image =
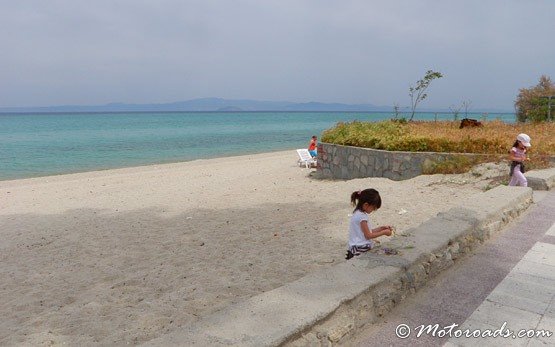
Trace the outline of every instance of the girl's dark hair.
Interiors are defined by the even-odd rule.
[[[517,147],[518,149],[519,140],[516,140],[513,145],[512,147]]]
[[[368,203],[369,205],[373,206],[378,210],[381,206],[381,198],[378,191],[374,189],[367,189],[360,191],[356,191],[351,194],[351,202],[355,207],[355,211],[358,210],[362,211],[362,207],[364,203]]]

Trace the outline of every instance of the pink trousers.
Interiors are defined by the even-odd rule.
[[[510,181],[508,185],[511,186],[522,186],[527,187],[527,180],[523,173],[520,170],[520,165],[517,165],[514,169]]]

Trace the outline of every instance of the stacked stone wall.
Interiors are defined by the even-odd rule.
[[[395,180],[403,180],[415,177],[424,173],[436,163],[458,157],[465,156],[469,158],[484,156],[479,154],[455,153],[415,152],[389,151],[357,147],[337,145],[325,143],[320,143],[318,147],[318,152],[317,177],[331,179],[349,179],[369,177],[383,177]]]

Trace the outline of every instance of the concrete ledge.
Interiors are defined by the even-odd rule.
[[[549,168],[551,169],[529,171],[526,175],[528,182],[528,186],[535,190],[548,190],[552,189],[555,185],[555,168]]]
[[[329,345],[339,342],[347,335],[366,324],[373,322],[440,272],[450,267],[455,259],[468,252],[525,210],[532,201],[532,190],[528,188],[499,186],[489,191],[472,196],[460,206],[451,209],[406,232],[404,237],[398,236],[385,246],[401,249],[401,255],[391,256],[374,253],[365,254],[327,269],[310,274],[296,281],[228,307],[179,330],[148,342],[149,346],[181,345],[218,346],[238,345],[242,346],[311,345]]]

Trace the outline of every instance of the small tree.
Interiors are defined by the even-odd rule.
[[[462,102],[462,106],[464,107],[465,111],[465,118],[468,118],[468,110],[469,110],[472,103],[470,100],[467,100]]]
[[[550,113],[548,109],[548,99],[545,97],[555,96],[555,85],[548,76],[542,75],[537,85],[533,87],[520,89],[515,104],[517,120],[521,122],[529,121],[547,121],[548,115]]]
[[[451,112],[453,115],[453,120],[456,121],[458,120],[458,116],[463,106],[462,105],[460,106],[451,105],[449,108]]]
[[[393,119],[395,120],[399,119],[400,112],[400,108],[398,103],[394,103],[393,109],[394,109]]]
[[[414,116],[417,105],[423,100],[427,98],[427,93],[424,93],[434,79],[442,78],[444,76],[440,72],[436,72],[432,70],[428,70],[425,75],[423,79],[417,80],[416,87],[410,86],[409,91],[409,95],[411,98],[411,116],[409,121],[412,121]]]

